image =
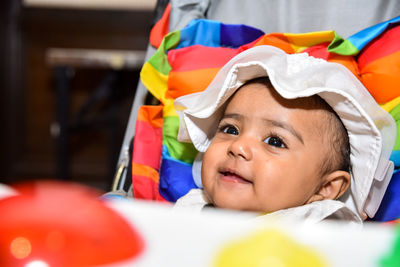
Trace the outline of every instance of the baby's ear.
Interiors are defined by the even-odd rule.
[[[333,172],[326,175],[322,178],[322,182],[320,187],[317,191],[307,202],[307,204],[316,201],[320,200],[329,199],[336,200],[345,193],[350,185],[350,175],[348,172],[339,170]]]

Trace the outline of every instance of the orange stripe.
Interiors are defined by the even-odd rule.
[[[137,116],[137,120],[149,122],[153,127],[157,128],[161,128],[163,124],[163,115],[162,110],[163,112],[163,108],[162,104],[157,106],[142,106],[139,108]]]
[[[400,51],[388,56],[381,58],[370,63],[360,70],[361,77],[361,81],[370,92],[377,102],[381,104],[385,103],[399,96],[400,96],[400,92],[399,88],[400,82]]]
[[[132,175],[143,176],[149,178],[154,181],[154,182],[159,183],[159,173],[154,169],[148,166],[132,162]]]
[[[253,46],[265,45],[269,45],[277,47],[285,51],[285,52],[290,54],[295,52],[291,45],[290,44],[286,36],[285,36],[281,33],[273,33],[264,36],[258,40],[258,42]]]
[[[169,75],[168,84],[168,91],[165,97],[169,97],[175,99],[180,96],[196,92],[202,91],[207,88],[207,87],[218,72],[220,68],[208,68],[204,69],[189,71],[177,72],[171,71]]]
[[[359,77],[359,72],[357,63],[354,58],[353,56],[346,56],[340,55],[333,53],[329,53],[328,61],[338,63],[343,65],[348,69],[357,77]]]

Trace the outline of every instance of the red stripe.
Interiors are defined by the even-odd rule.
[[[151,178],[143,176],[135,175],[133,175],[132,178],[134,187],[133,188],[133,196],[138,199],[154,200],[159,201],[166,202],[166,200],[159,194],[158,187],[158,183],[154,182]]]
[[[224,47],[207,47],[199,45],[195,45],[187,47],[168,51],[168,61],[173,71],[185,71],[201,69],[206,68],[220,68],[234,56],[236,55],[237,51],[236,49]]]
[[[330,54],[327,50],[327,46],[331,43],[327,42],[329,43],[324,43],[312,46],[304,50],[303,52],[305,52],[312,56],[316,58],[320,58],[326,60],[328,60]]]
[[[395,226],[400,223],[400,218],[398,219],[397,219],[390,221],[382,222],[382,224],[391,225]]]
[[[314,57],[319,58],[326,60],[330,62],[335,62],[343,65],[349,69],[352,73],[358,77],[358,69],[357,64],[353,56],[347,56],[339,55],[335,53],[328,52],[327,48],[330,43],[326,42],[327,43],[323,43],[316,45],[315,45],[304,50],[303,52],[307,52],[309,55]]]
[[[382,35],[372,42],[362,50],[357,60],[360,69],[364,68],[367,65],[371,62],[375,60],[389,55],[400,50],[400,25],[384,32]]]
[[[151,126],[148,122],[141,121],[137,121],[135,134],[134,143],[133,161],[137,163],[149,166],[159,171],[160,165],[161,154],[162,148],[162,128],[155,128]]]
[[[164,11],[164,12],[160,20],[155,24],[151,30],[149,40],[150,38],[150,42],[153,46],[158,48],[160,45],[164,36],[169,32],[169,17],[171,9],[171,4],[168,4]]]

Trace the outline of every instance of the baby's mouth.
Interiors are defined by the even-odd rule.
[[[220,171],[221,179],[222,179],[229,182],[236,183],[240,183],[247,184],[252,183],[252,182],[233,172],[229,171]]]

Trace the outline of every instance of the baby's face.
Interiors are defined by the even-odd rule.
[[[223,208],[267,212],[298,206],[308,203],[310,199],[318,190],[321,184],[320,167],[325,154],[328,150],[319,128],[324,126],[324,116],[323,111],[300,106],[292,101],[284,99],[275,92],[264,85],[255,83],[243,86],[232,98],[227,106],[217,131],[209,147],[204,156],[202,167],[202,182],[206,193],[216,206]]]

